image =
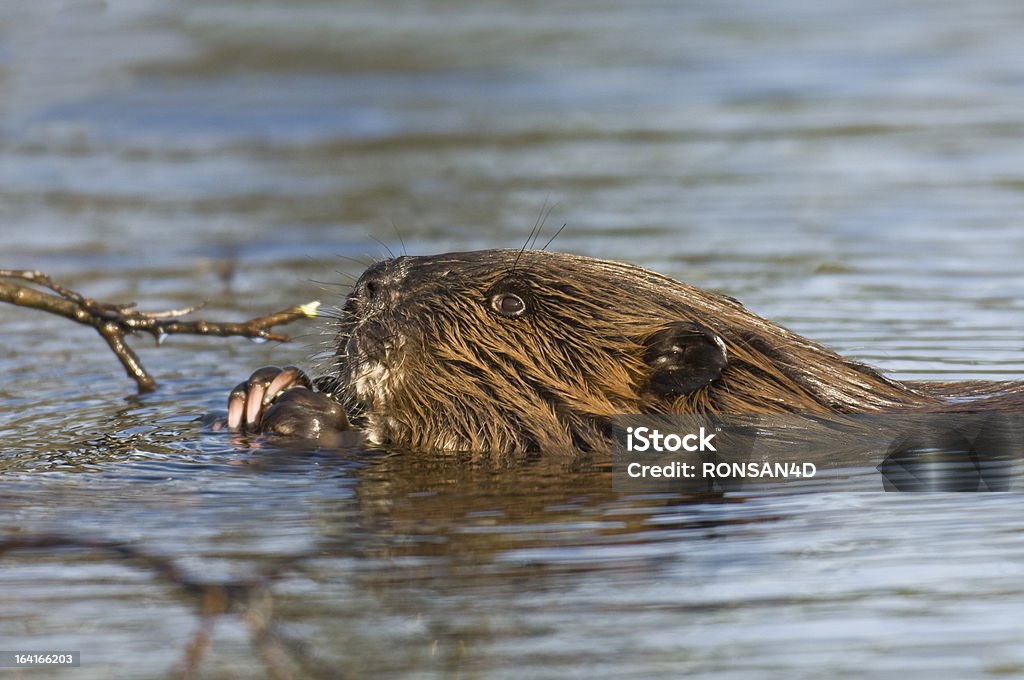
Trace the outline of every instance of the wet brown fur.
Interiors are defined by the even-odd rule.
[[[1001,410],[1024,406],[1022,383],[900,383],[755,315],[729,297],[698,289],[634,265],[567,254],[539,251],[489,250],[422,257],[403,257],[379,263],[365,272],[350,296],[338,328],[338,373],[347,410],[373,443],[416,450],[474,451],[494,454],[606,449],[610,417],[626,413],[855,413],[910,409],[963,410],[967,400]],[[719,377],[704,388],[676,397],[663,397],[649,389],[650,368],[644,361],[645,342],[655,333],[676,321],[706,325],[725,341],[729,363]],[[492,307],[491,298],[505,289],[521,294],[529,309],[519,318],[505,318]]]

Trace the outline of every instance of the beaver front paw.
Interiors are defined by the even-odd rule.
[[[228,404],[228,426],[230,430],[243,432],[272,434],[305,439],[319,439],[350,428],[341,405],[324,393],[313,391],[312,381],[300,368],[289,366],[284,368],[266,367],[257,370],[244,382],[239,384],[230,394]]]

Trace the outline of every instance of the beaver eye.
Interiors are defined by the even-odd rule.
[[[507,317],[516,317],[522,314],[526,309],[526,304],[522,298],[515,294],[506,292],[497,294],[492,297],[492,307],[499,313]]]

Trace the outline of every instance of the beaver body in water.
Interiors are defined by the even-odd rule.
[[[704,414],[782,413],[813,414],[903,411],[1024,410],[1024,383],[985,381],[957,383],[899,382],[755,315],[733,298],[699,289],[634,265],[562,253],[500,249],[416,257],[406,256],[375,263],[362,274],[346,300],[337,324],[334,364],[329,376],[313,381],[295,367],[262,369],[233,391],[228,403],[231,429],[317,439],[353,427],[371,444],[411,450],[505,453],[608,449],[612,416],[629,413]]]

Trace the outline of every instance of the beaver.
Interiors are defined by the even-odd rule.
[[[337,316],[332,370],[315,381],[296,367],[260,369],[231,392],[228,423],[230,429],[316,439],[354,427],[370,445],[418,451],[510,453],[608,450],[612,417],[618,414],[742,414],[746,413],[847,414],[906,410],[1021,409],[1024,405],[1024,383],[987,381],[944,383],[899,382],[754,314],[732,297],[703,290],[632,264],[543,250],[498,249],[425,256],[402,256],[373,264],[358,279]]]

